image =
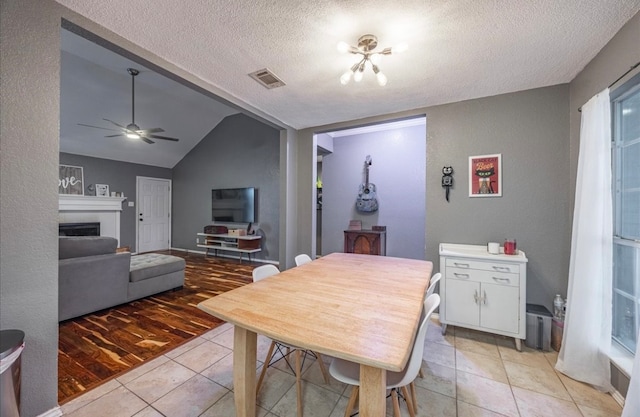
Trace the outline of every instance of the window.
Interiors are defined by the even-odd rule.
[[[612,146],[614,207],[613,266],[613,310],[612,339],[634,354],[636,350],[638,329],[640,329],[640,73],[612,93]]]

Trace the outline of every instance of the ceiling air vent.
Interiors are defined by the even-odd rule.
[[[254,72],[249,74],[248,75],[254,79],[263,86],[268,89],[272,89],[278,87],[284,86],[286,84],[269,70],[265,68]]]

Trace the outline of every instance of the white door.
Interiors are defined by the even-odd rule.
[[[143,177],[137,177],[137,251],[138,253],[170,249],[170,232],[171,180]]]

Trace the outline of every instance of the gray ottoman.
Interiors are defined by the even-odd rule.
[[[184,259],[176,256],[162,254],[151,253],[147,254],[136,255],[131,257],[128,293],[128,301],[130,301],[175,288],[183,286],[184,282],[184,271],[186,263]]]

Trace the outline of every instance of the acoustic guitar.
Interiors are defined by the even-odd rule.
[[[365,182],[360,185],[356,205],[357,211],[364,212],[374,212],[378,210],[378,203],[376,195],[376,188],[375,184],[369,182],[369,168],[372,163],[371,155],[367,155],[365,161]]]

